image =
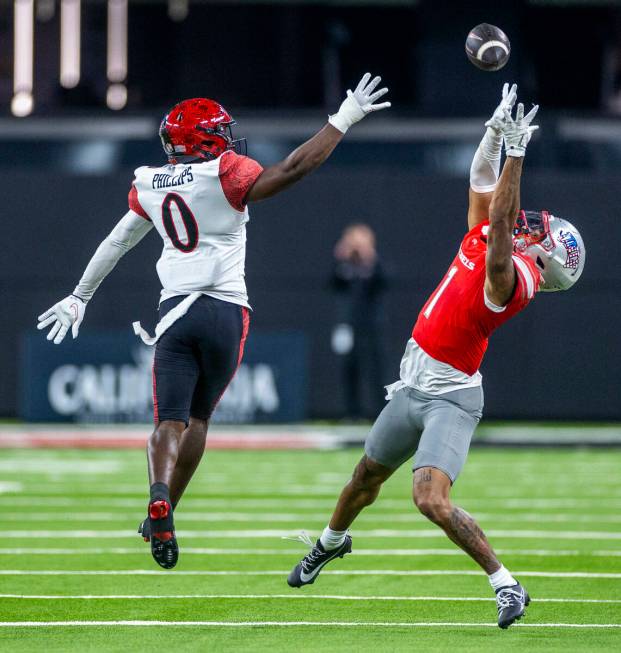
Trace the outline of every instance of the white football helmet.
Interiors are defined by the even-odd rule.
[[[580,277],[584,269],[586,252],[582,238],[579,232],[572,224],[545,211],[538,212],[521,210],[519,214],[514,231],[514,249],[532,259],[544,280],[539,290],[550,292],[569,289]]]

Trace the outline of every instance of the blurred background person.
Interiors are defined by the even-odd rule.
[[[382,327],[385,320],[385,308],[382,300],[388,285],[385,268],[377,253],[375,233],[368,224],[356,223],[346,227],[334,249],[334,262],[330,285],[336,297],[336,311],[337,321],[332,334],[332,350],[342,358],[342,384],[345,406],[345,416],[349,419],[361,419],[370,415],[383,406],[383,366]]]

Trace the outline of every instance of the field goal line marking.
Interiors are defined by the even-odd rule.
[[[163,571],[150,569],[96,570],[6,570],[0,570],[0,576],[24,576],[28,575],[39,576],[47,575],[52,576],[76,575],[95,576],[154,575],[171,579],[177,576],[287,576],[291,570],[180,570],[167,573]],[[378,576],[484,576],[484,572],[476,570],[394,570],[390,569],[374,570],[361,570],[323,570],[323,575],[354,576],[361,575]],[[621,573],[601,572],[555,572],[533,571],[514,571],[515,576],[553,578],[592,578],[621,579]]]
[[[347,595],[305,595],[292,593],[290,594],[178,594],[156,595],[36,595],[10,594],[0,594],[0,598],[35,600],[114,600],[191,599],[282,599],[363,601],[394,601],[481,602],[495,602],[495,597],[465,597],[421,596],[381,596]],[[621,599],[588,599],[566,598],[537,598],[535,603],[574,603],[605,604],[621,604]]]
[[[471,627],[498,628],[497,623],[445,622],[339,622],[301,621],[263,622],[259,621],[245,622],[207,621],[137,621],[60,621],[42,622],[32,621],[10,622],[0,622],[0,627],[72,627],[111,626],[148,627],[153,626],[208,627],[319,627],[377,627],[400,628],[437,627]],[[621,624],[565,623],[518,623],[513,625],[522,628],[621,628]]]

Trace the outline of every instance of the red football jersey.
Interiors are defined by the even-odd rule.
[[[488,338],[493,331],[527,306],[534,296],[540,281],[540,273],[530,259],[517,253],[512,256],[517,274],[517,283],[513,296],[504,307],[496,307],[484,297],[484,286],[486,275],[485,263],[489,222],[485,221],[475,227],[464,237],[458,253],[444,278],[423,307],[412,332],[412,337],[428,355],[469,375],[473,375],[478,370],[488,345]]]

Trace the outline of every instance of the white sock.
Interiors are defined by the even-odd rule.
[[[503,587],[512,586],[518,583],[513,577],[509,571],[502,564],[501,567],[495,572],[489,575],[488,576],[490,584],[493,590],[497,590]]]
[[[345,537],[347,533],[347,530],[341,531],[336,531],[327,526],[324,530],[320,538],[320,541],[323,547],[326,551],[334,549],[341,545],[345,541]]]

